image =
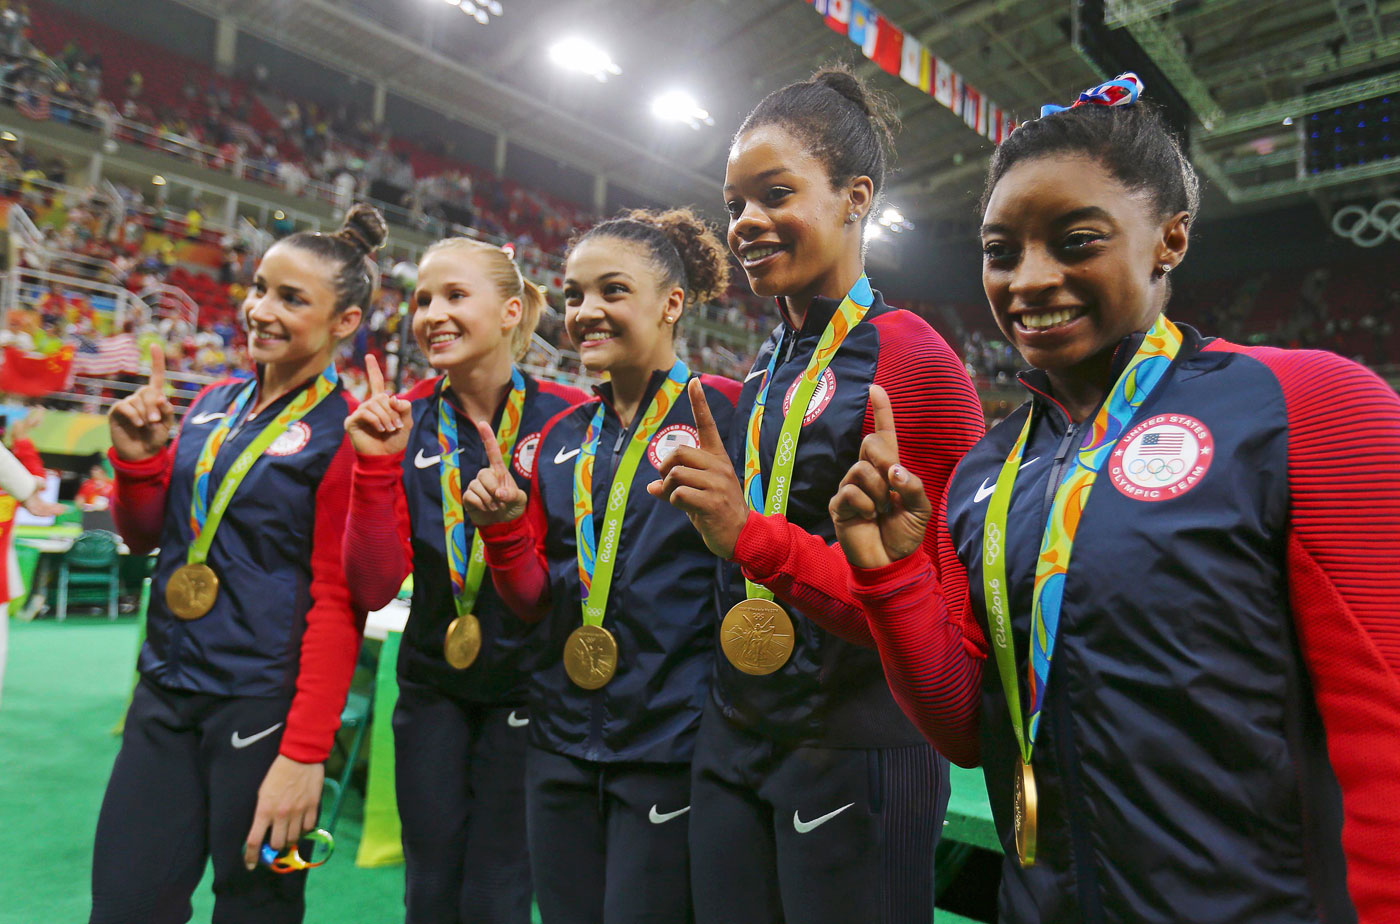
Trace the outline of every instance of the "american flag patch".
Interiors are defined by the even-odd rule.
[[[1158,431],[1143,435],[1139,447],[1138,454],[1142,456],[1173,456],[1181,454],[1184,444],[1185,435],[1180,432],[1168,432]]]

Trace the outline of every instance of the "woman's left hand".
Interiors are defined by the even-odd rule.
[[[309,764],[301,763],[279,754],[270,767],[259,789],[255,816],[245,844],[245,865],[249,871],[256,867],[259,854],[265,835],[273,848],[278,851],[298,840],[303,833],[315,828],[321,800],[325,768],[322,763]]]
[[[738,538],[749,513],[744,499],[743,489],[709,409],[703,387],[697,378],[688,383],[688,392],[699,437],[699,447],[678,447],[660,466],[661,479],[648,484],[647,490],[652,496],[666,500],[686,514],[712,553],[726,559],[732,558]]]

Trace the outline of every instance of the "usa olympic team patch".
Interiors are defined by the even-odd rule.
[[[312,435],[311,428],[303,421],[298,420],[294,422],[268,446],[265,452],[269,455],[282,457],[296,454],[306,447]]]
[[[537,431],[517,440],[513,461],[513,468],[518,474],[527,479],[531,478],[533,474],[541,432]]]
[[[1209,469],[1214,456],[1214,440],[1208,428],[1194,417],[1176,414],[1162,414],[1141,422],[1118,441],[1109,463],[1109,473],[1114,486],[1128,498],[1152,502],[1162,501],[1183,495],[1198,485]]]
[[[679,447],[697,447],[699,443],[698,430],[690,425],[675,424],[666,427],[659,431],[648,446],[648,458],[653,467],[659,469],[665,460]]]
[[[802,425],[807,427],[820,416],[833,399],[836,389],[836,377],[829,366],[824,370],[815,387],[804,414]],[[785,417],[791,406],[795,390],[803,378],[800,374],[786,392],[783,404],[783,413]]]

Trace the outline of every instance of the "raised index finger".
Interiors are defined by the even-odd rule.
[[[164,393],[165,375],[165,358],[163,347],[157,343],[150,346],[151,368],[149,383],[157,392]]]
[[[871,385],[869,392],[869,400],[874,420],[874,432],[886,435],[889,439],[893,448],[897,451],[897,440],[895,422],[891,404],[888,395],[882,387],[877,385]]]
[[[371,352],[366,354],[366,372],[371,396],[385,394],[385,381],[377,360]]]
[[[485,448],[489,465],[493,470],[504,471],[506,468],[496,436],[489,424],[483,421],[477,421],[476,426]]]
[[[692,410],[698,433],[700,448],[711,453],[727,457],[727,452],[708,405],[700,379],[692,379],[687,386]]]

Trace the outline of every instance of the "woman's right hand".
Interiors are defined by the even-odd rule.
[[[366,371],[371,395],[346,419],[345,426],[355,452],[362,455],[393,455],[403,452],[407,445],[412,425],[411,402],[387,393],[383,375],[374,356],[366,355]]]
[[[900,464],[893,412],[887,394],[878,386],[871,386],[869,399],[874,419],[874,431],[863,440],[859,460],[847,473],[829,507],[839,542],[852,567],[868,569],[886,566],[913,553],[922,543],[932,514],[931,505],[918,477]]]
[[[153,343],[151,347],[151,370],[148,383],[126,398],[114,404],[109,413],[109,426],[112,444],[118,459],[130,462],[144,461],[162,452],[168,443],[174,420],[174,409],[165,394],[165,360],[162,347]]]
[[[475,478],[463,492],[464,510],[477,527],[515,520],[523,514],[527,506],[528,496],[515,481],[503,459],[496,436],[488,423],[478,421],[476,426],[487,452],[488,466],[480,470]]]

